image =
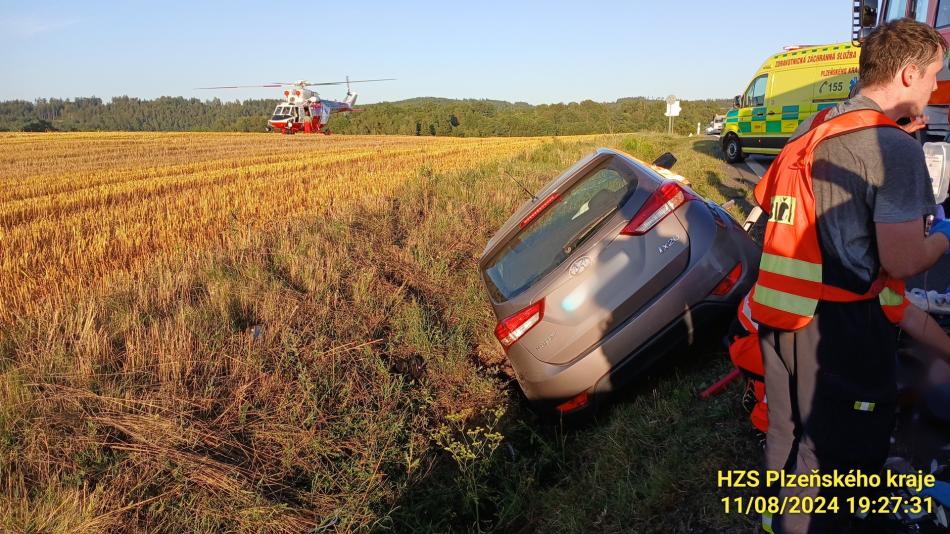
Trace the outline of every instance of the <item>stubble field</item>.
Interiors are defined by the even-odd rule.
[[[757,453],[739,405],[737,388],[713,401],[697,402],[695,392],[729,367],[716,349],[684,355],[638,385],[589,428],[573,431],[542,426],[524,407],[492,331],[494,326],[474,264],[489,236],[525,198],[515,180],[534,190],[596,146],[619,147],[646,160],[670,149],[681,159],[676,171],[691,178],[697,191],[718,201],[743,193],[721,185],[716,149],[709,141],[652,135],[468,139],[404,137],[270,136],[250,134],[87,134],[0,134],[0,530],[19,532],[148,532],[459,531],[714,531],[749,528],[752,519],[724,516],[717,508],[715,469],[754,467]]]

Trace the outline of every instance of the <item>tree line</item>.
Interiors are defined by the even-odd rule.
[[[329,123],[331,132],[345,134],[388,134],[468,137],[562,135],[643,131],[667,131],[669,119],[663,115],[666,105],[664,100],[638,97],[620,99],[614,102],[597,102],[586,100],[578,103],[533,105],[492,100],[462,100],[427,97],[359,106],[360,113],[333,115]],[[0,131],[202,131],[263,132],[278,100],[264,99],[224,102],[219,99],[204,101],[195,98],[161,97],[150,101],[122,95],[107,102],[95,97],[68,99],[39,99],[33,102],[18,100],[0,102]],[[705,126],[715,115],[724,113],[732,103],[728,100],[708,100],[681,101],[682,112],[673,122],[674,132],[682,134],[695,132],[697,123]]]

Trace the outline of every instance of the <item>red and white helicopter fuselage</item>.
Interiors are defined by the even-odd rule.
[[[285,100],[277,105],[272,116],[268,121],[269,127],[273,132],[291,134],[299,132],[308,133],[330,133],[326,126],[332,113],[359,111],[353,107],[358,95],[348,92],[344,101],[337,101],[321,99],[318,93],[306,88],[303,82],[296,85],[285,87],[283,92]]]
[[[247,85],[203,87],[197,89],[209,90],[253,88],[283,88],[284,101],[277,105],[273,114],[268,121],[268,129],[275,132],[289,134],[300,132],[330,134],[327,124],[332,113],[355,112],[360,110],[354,108],[357,95],[350,90],[350,84],[393,80],[393,78],[361,80],[351,80],[347,76],[345,81],[311,83],[304,80],[293,82],[274,82],[262,85]],[[313,86],[345,85],[347,86],[347,94],[343,101],[325,100],[315,91],[307,88]]]

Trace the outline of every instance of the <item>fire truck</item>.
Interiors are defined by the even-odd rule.
[[[950,0],[853,0],[854,13],[852,27],[852,41],[857,45],[876,25],[889,21],[902,18],[909,18],[929,24],[938,30],[950,42]],[[926,113],[929,120],[928,127],[922,136],[922,141],[944,141],[950,133],[950,73],[946,64],[938,76],[938,88],[932,95]]]

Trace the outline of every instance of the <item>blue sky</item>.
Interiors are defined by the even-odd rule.
[[[195,87],[297,80],[334,81],[345,78],[398,78],[394,81],[362,85],[357,89],[364,103],[424,96],[498,99],[536,104],[585,100],[610,101],[627,96],[663,97],[671,93],[683,98],[730,97],[741,92],[765,57],[789,44],[842,42],[850,38],[851,0],[801,0],[795,3],[759,0],[657,2],[642,0],[599,2],[420,2],[201,2],[32,2],[0,0],[0,100],[56,97],[97,96],[106,99],[119,94],[151,99],[162,95],[230,99],[279,97],[277,89],[198,91]],[[323,97],[341,98],[346,89],[328,88],[321,91]]]

